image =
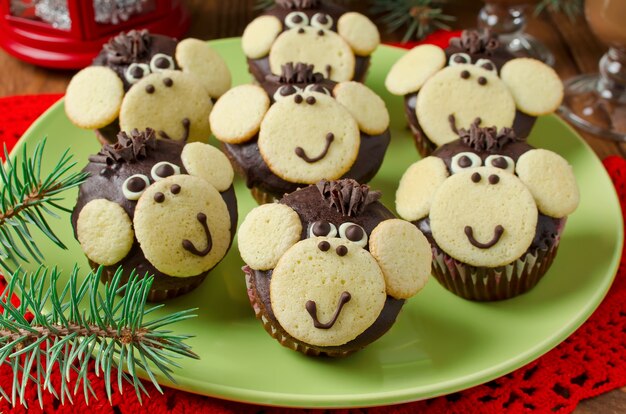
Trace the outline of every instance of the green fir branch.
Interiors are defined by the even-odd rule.
[[[450,30],[448,23],[457,19],[454,16],[445,14],[442,7],[444,1],[424,0],[372,0],[373,4],[371,11],[372,13],[381,15],[380,21],[386,26],[388,33],[392,33],[402,29],[405,31],[401,42],[407,42],[412,39],[422,39],[429,34],[436,30],[441,29]]]
[[[541,0],[537,5],[534,12],[535,16],[539,14],[544,11],[561,12],[567,15],[571,21],[577,20],[575,19],[582,14],[583,10],[583,0]]]
[[[44,259],[31,232],[31,227],[35,227],[62,249],[67,248],[49,226],[46,216],[58,217],[54,211],[70,211],[57,203],[61,200],[60,194],[68,189],[79,186],[88,176],[84,173],[69,172],[75,165],[68,150],[65,151],[50,172],[42,175],[41,168],[46,140],[45,138],[36,145],[33,156],[28,156],[27,148],[24,144],[20,165],[16,166],[9,156],[5,146],[5,164],[0,167],[0,268],[11,274],[18,263],[33,260],[40,264]]]
[[[255,10],[266,10],[270,9],[275,6],[276,2],[275,0],[256,0],[255,4],[253,8]],[[353,1],[355,0],[333,0],[333,3],[345,4]]]
[[[95,394],[88,376],[89,362],[94,361],[96,375],[104,378],[107,396],[111,402],[114,382],[121,393],[124,381],[132,385],[141,403],[142,394],[149,395],[147,390],[137,375],[138,370],[144,371],[156,389],[162,392],[155,375],[156,370],[173,382],[172,369],[180,366],[173,360],[182,357],[199,358],[184,341],[192,336],[175,334],[165,328],[170,325],[196,316],[193,309],[178,312],[156,319],[147,320],[150,314],[165,305],[144,308],[153,277],[140,278],[133,273],[125,285],[120,285],[122,270],[118,269],[111,283],[105,285],[101,294],[98,290],[102,268],[80,279],[77,267],[72,270],[66,285],[60,283],[61,273],[55,269],[49,270],[42,267],[28,275],[17,270],[2,295],[0,322],[0,360],[11,366],[13,373],[12,389],[8,392],[0,387],[0,394],[14,405],[18,402],[26,406],[25,391],[28,384],[36,386],[42,408],[42,393],[46,389],[62,401],[72,401],[75,395],[82,393],[86,402]],[[58,389],[52,385],[51,377],[54,372],[60,372],[61,382]],[[9,299],[15,293],[21,298],[20,306],[14,306]],[[24,316],[29,309],[35,317],[29,323]],[[74,373],[76,382],[71,387],[71,377]],[[113,369],[117,369],[117,382],[113,377]]]

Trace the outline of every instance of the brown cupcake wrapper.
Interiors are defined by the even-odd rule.
[[[410,129],[414,138],[415,145],[421,157],[426,157],[432,154],[432,152],[438,147],[434,143],[427,138],[424,133],[413,125],[409,124]]]
[[[279,200],[273,194],[266,192],[258,187],[254,187],[250,189],[250,190],[253,197],[257,202],[260,205],[273,203]]]
[[[268,334],[279,342],[282,346],[309,356],[346,357],[356,351],[321,350],[307,345],[297,340],[291,336],[276,322],[268,315],[264,305],[261,300],[257,295],[257,291],[254,279],[249,270],[244,267],[245,277],[248,297],[255,313],[255,317],[261,321],[263,327]]]
[[[551,265],[557,253],[560,238],[557,238],[549,249],[540,249],[533,253],[528,252],[521,258],[508,265],[494,268],[476,267],[457,261],[442,251],[437,246],[433,246],[433,255],[432,274],[443,287],[455,294],[466,299],[477,301],[495,301],[508,299],[524,293],[536,286]]]
[[[151,288],[147,297],[147,302],[160,302],[186,294],[198,287],[206,278],[208,272],[203,273],[205,274],[188,278],[190,280],[184,280],[187,278],[181,278],[181,282],[185,282],[185,283],[175,287],[170,287],[166,289],[159,289]],[[100,278],[102,283],[111,283],[112,280],[116,272],[114,269],[104,268]],[[125,284],[128,282],[129,276],[127,272],[123,272],[120,283]],[[99,267],[92,263],[92,267],[94,271]]]

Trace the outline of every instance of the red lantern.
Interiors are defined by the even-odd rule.
[[[66,69],[81,68],[89,65],[100,50],[103,43],[118,32],[133,29],[147,29],[154,33],[158,33],[174,37],[180,37],[189,29],[190,20],[188,11],[184,7],[181,0],[0,0],[0,46],[14,56],[27,62],[47,67]]]

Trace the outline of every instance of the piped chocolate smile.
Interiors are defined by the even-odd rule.
[[[311,300],[307,301],[305,306],[307,311],[313,320],[314,327],[320,329],[330,329],[336,322],[343,307],[347,303],[351,300],[351,296],[349,292],[343,291],[340,297],[338,305],[336,310],[330,321],[326,323],[321,323],[317,316],[317,307],[316,302]]]
[[[474,246],[481,249],[487,249],[492,247],[497,244],[501,237],[504,231],[503,226],[497,225],[494,229],[494,235],[492,239],[486,243],[482,243],[478,241],[474,238],[473,232],[473,228],[470,226],[466,226],[464,230],[467,237],[470,243]]]
[[[334,134],[329,132],[326,136],[326,144],[324,149],[321,154],[316,157],[310,158],[302,147],[296,147],[295,152],[298,157],[302,158],[305,162],[310,163],[314,163],[319,161],[323,159],[327,154],[331,145],[334,140]]]
[[[203,227],[206,235],[207,241],[207,247],[201,251],[196,248],[194,244],[190,240],[186,239],[182,241],[182,245],[184,249],[197,256],[203,257],[209,254],[212,248],[212,238],[208,227],[207,220],[207,216],[203,213],[198,213],[196,217]]]
[[[190,121],[188,118],[184,118],[181,122],[183,126],[184,130],[183,134],[180,140],[180,141],[185,142],[186,142],[189,136],[190,128]],[[161,138],[166,139],[172,140],[172,138],[164,131],[159,129],[158,133]]]

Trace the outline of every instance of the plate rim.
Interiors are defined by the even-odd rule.
[[[302,402],[302,396],[289,393],[263,391],[227,386],[213,382],[203,382],[183,375],[176,369],[172,375],[177,382],[173,384],[161,375],[157,375],[160,384],[176,389],[197,394],[225,400],[271,407],[312,408],[328,409],[337,408],[358,408],[394,405],[423,400],[471,388],[507,374],[539,358],[556,347],[585,323],[602,302],[613,283],[619,266],[624,244],[624,226],[622,214],[618,214],[616,248],[607,270],[611,269],[612,277],[601,290],[596,290],[587,302],[587,306],[580,309],[574,318],[554,335],[548,337],[515,357],[466,376],[432,384],[368,394],[358,394],[306,395],[306,401]],[[611,185],[611,203],[620,208],[618,195],[610,177],[596,153],[572,126],[555,114],[546,116],[556,120],[561,126],[569,131],[593,156],[593,161],[600,169],[604,177]],[[25,137],[29,135],[57,111],[65,112],[62,108],[64,100],[63,95],[31,124],[22,135],[9,154],[11,159],[20,154],[26,144]],[[206,41],[211,45],[240,42],[240,36]],[[409,50],[400,47],[380,44],[380,48],[404,51]],[[139,376],[145,379],[149,379],[145,374]],[[359,400],[358,405],[349,401]],[[207,392],[207,384],[212,391]]]

